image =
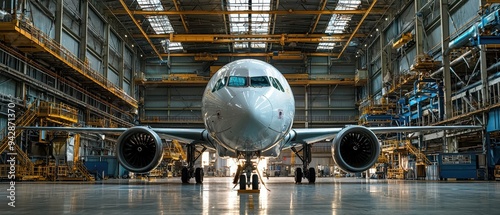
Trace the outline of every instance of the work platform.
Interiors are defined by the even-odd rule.
[[[137,101],[114,84],[101,74],[95,71],[86,63],[60,44],[55,41],[32,24],[23,20],[14,20],[11,22],[0,22],[0,40],[22,52],[34,55],[38,58],[43,60],[52,66],[69,73],[67,75],[90,88],[94,88],[104,95],[116,98],[121,102],[133,108],[138,108]]]

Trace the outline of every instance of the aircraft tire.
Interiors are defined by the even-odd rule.
[[[195,171],[195,177],[196,183],[201,184],[203,183],[203,177],[204,173],[202,168],[196,168]]]
[[[246,190],[246,176],[242,174],[241,173],[239,182],[240,188],[240,190]]]
[[[252,190],[258,190],[259,188],[259,179],[257,174],[253,174],[252,177]]]
[[[316,173],[314,168],[312,167],[310,168],[309,169],[308,176],[308,180],[310,184],[311,184],[315,183],[316,177]]]
[[[302,170],[301,168],[296,168],[295,175],[295,182],[296,184],[300,184],[302,181],[302,179],[303,175]]]
[[[181,179],[182,183],[189,183],[190,176],[189,175],[189,171],[187,167],[183,167],[181,171]]]

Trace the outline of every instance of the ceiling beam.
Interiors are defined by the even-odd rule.
[[[125,4],[124,0],[120,0],[120,2],[122,6],[125,10],[136,26],[140,31],[143,36],[148,42],[156,54],[160,59],[160,60],[164,60],[163,59],[160,53],[145,32],[142,27],[137,21],[131,13],[131,11],[127,8],[129,7]]]
[[[180,15],[180,18],[186,33],[189,33],[189,30],[185,21],[184,16],[185,15]],[[176,11],[178,11],[179,13],[180,10],[178,5],[177,0],[173,0],[174,5],[176,9]]]
[[[250,35],[246,34],[235,35],[225,34],[175,34],[173,35],[180,36],[204,37],[225,38],[280,38],[284,36],[290,38],[327,38],[338,39],[347,38],[352,34],[348,33],[337,33],[333,34],[266,34],[258,35],[254,34]],[[170,38],[170,34],[148,34],[147,36],[150,38]],[[363,34],[359,33],[354,35],[354,37],[365,37],[369,35]],[[145,37],[141,34],[134,34],[133,37],[138,38]]]
[[[170,57],[182,57],[201,56],[208,55],[212,56],[221,57],[271,57],[276,55],[276,53],[271,52],[267,53],[264,52],[260,53],[213,53],[209,54],[205,53],[169,53],[171,54],[165,53],[160,54],[164,57],[166,57],[170,55]],[[337,57],[339,53],[320,52],[317,52],[313,53],[300,53],[307,56],[313,56],[326,57],[328,56],[333,57]]]
[[[282,45],[293,42],[300,43],[310,43],[333,42],[341,42],[349,40],[347,36],[342,37],[340,36],[328,36],[310,37],[306,35],[302,36],[298,35],[289,35],[285,34],[277,35],[222,35],[200,34],[173,34],[173,33],[168,36],[171,42],[177,42],[200,43],[221,43],[244,42],[256,42],[279,43]]]
[[[355,33],[356,34],[360,27],[363,23],[366,18],[370,13],[374,6],[377,2],[377,0],[373,0],[372,4],[370,6],[359,22],[355,29],[352,33],[348,40],[342,49],[337,58],[340,58],[346,49],[349,45],[349,44],[354,37]]]
[[[318,14],[311,30],[310,33],[314,33],[318,23],[319,23],[320,17],[321,19],[321,14]],[[323,0],[323,5],[322,5],[320,10],[323,11],[324,11],[324,9],[326,6],[328,0]]]
[[[219,10],[207,11],[196,10],[186,11],[151,11],[139,10],[129,11],[133,15],[147,15],[151,16],[164,15],[211,15],[244,14],[265,14],[288,15],[330,15],[334,14],[355,15],[359,15],[366,14],[369,10],[295,10],[283,10],[261,11],[251,11],[247,10],[235,11],[223,11]],[[380,15],[384,13],[384,10],[380,9],[372,9],[370,13]],[[121,14],[128,14],[126,10],[112,10],[111,12],[118,15]]]

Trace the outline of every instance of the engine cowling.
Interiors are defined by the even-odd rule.
[[[344,170],[350,172],[362,172],[372,167],[377,160],[380,152],[380,145],[376,136],[372,131],[362,126],[349,126],[339,132],[333,141],[332,148],[332,156],[337,165]]]
[[[161,139],[158,134],[147,127],[142,126],[138,126],[129,129],[119,136],[117,143],[117,156],[118,160],[123,167],[131,172],[140,173],[145,173],[150,171],[157,167],[161,161],[163,156],[163,148]]]

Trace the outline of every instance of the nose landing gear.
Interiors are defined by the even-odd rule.
[[[239,188],[238,193],[260,193],[259,186],[259,182],[264,186],[266,185],[263,181],[258,169],[251,160],[253,156],[260,157],[258,152],[246,152],[242,155],[245,157],[245,161],[243,165],[239,165],[233,181],[234,187],[238,186],[239,183]],[[252,189],[246,189],[250,187]]]

